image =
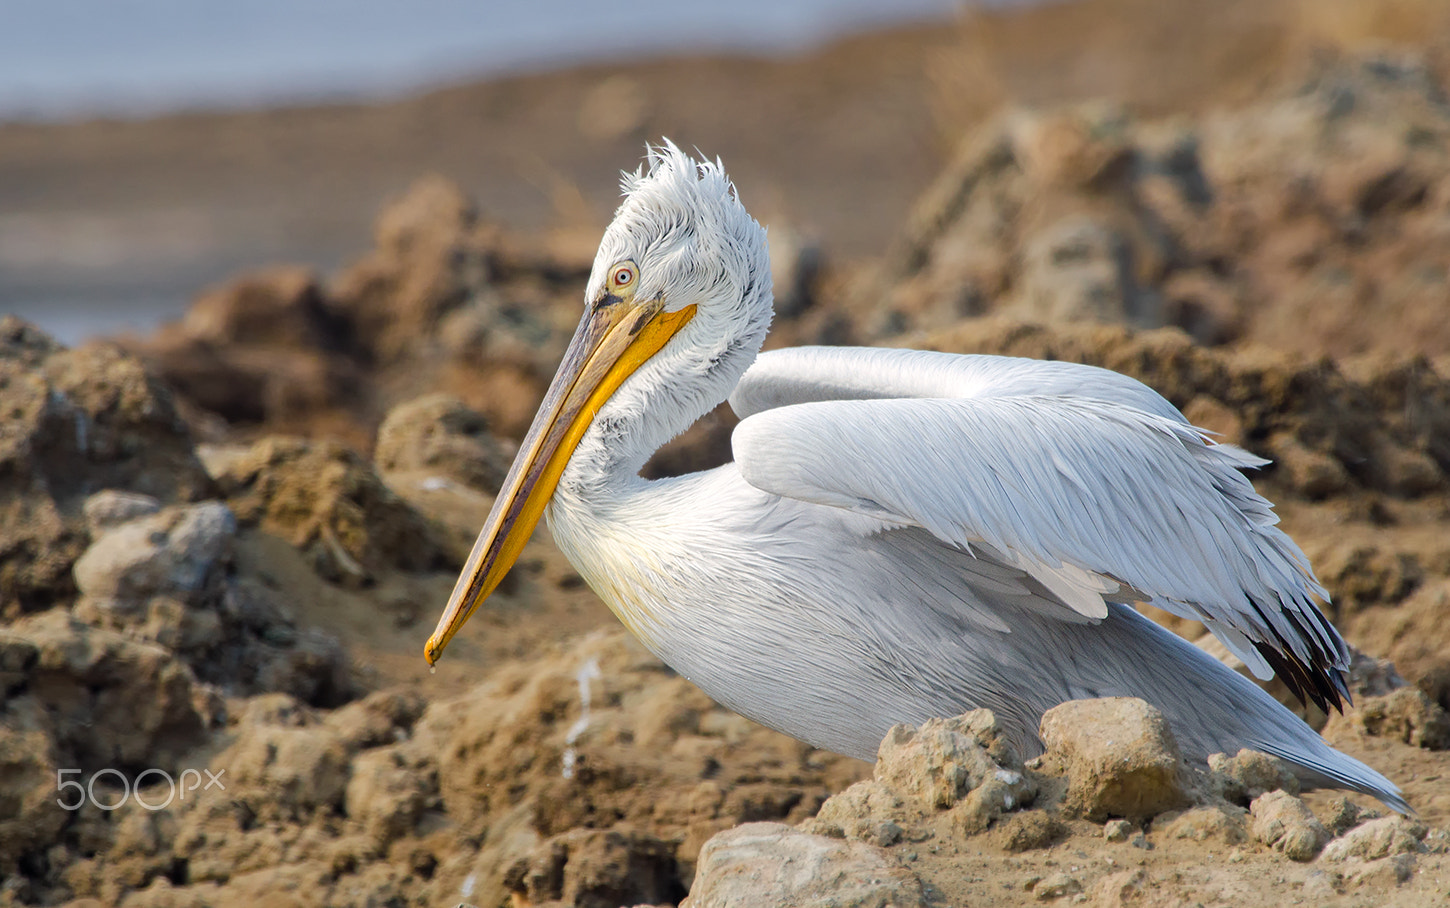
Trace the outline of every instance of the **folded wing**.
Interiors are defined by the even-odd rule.
[[[730,398],[742,421],[732,437],[735,456],[745,480],[770,493],[923,528],[945,542],[1022,570],[1055,596],[1067,621],[1106,617],[1106,599],[1140,599],[1204,624],[1263,679],[1277,672],[1297,694],[1326,708],[1347,694],[1342,675],[1348,661],[1346,645],[1313,602],[1326,595],[1297,545],[1276,526],[1277,517],[1240,471],[1265,462],[1232,445],[1214,443],[1150,388],[1118,373],[1079,364],[863,348],[796,348],[762,355]]]

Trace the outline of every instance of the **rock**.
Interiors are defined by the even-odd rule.
[[[1222,805],[1190,808],[1167,823],[1163,833],[1170,838],[1206,842],[1210,841],[1230,845],[1237,845],[1248,841],[1249,836],[1242,810]],[[1155,830],[1159,827],[1155,821]]]
[[[866,779],[827,799],[822,805],[815,818],[802,825],[803,830],[819,834],[856,839],[880,846],[889,846],[901,838],[903,831],[900,823],[906,820],[906,806],[902,799],[880,782]]]
[[[89,536],[81,505],[88,496],[103,489],[125,490],[169,502],[194,500],[210,488],[210,481],[193,454],[190,435],[179,417],[169,392],[146,372],[139,361],[106,344],[66,350],[12,316],[0,321],[0,502],[0,616],[49,608],[72,593],[71,568]]]
[[[349,755],[338,734],[325,725],[311,724],[301,727],[279,727],[249,715],[239,724],[234,743],[211,762],[215,770],[226,770],[228,799],[246,806],[252,816],[268,820],[297,821],[321,812],[339,811],[343,808],[351,774]],[[377,786],[379,782],[376,771],[365,785]],[[383,815],[368,818],[385,824],[389,816]]]
[[[420,571],[445,566],[445,551],[427,520],[389,489],[362,458],[337,443],[310,443],[295,439],[269,438],[257,442],[246,455],[230,465],[219,481],[240,522],[277,534],[302,551],[321,576],[335,582],[368,583],[386,569]]]
[[[1045,712],[1038,731],[1045,745],[1044,766],[1060,767],[1068,777],[1068,789],[1061,808],[1066,815],[1086,818],[1101,822],[1113,816],[1142,819],[1190,803],[1184,769],[1178,747],[1160,711],[1143,701],[1129,698],[1069,701]]]
[[[98,536],[104,532],[126,522],[155,513],[160,509],[160,504],[154,497],[111,489],[95,493],[86,500],[82,509],[92,536]]]
[[[1450,747],[1450,718],[1444,709],[1416,687],[1404,687],[1383,696],[1362,698],[1347,716],[1352,725],[1370,736],[1391,738],[1407,744],[1432,750],[1444,750]]]
[[[1365,891],[1377,893],[1388,893],[1411,880],[1415,871],[1415,856],[1409,852],[1371,861],[1355,861],[1349,862],[1344,875],[1345,881],[1352,884]]]
[[[1051,901],[1071,895],[1076,895],[1082,891],[1082,886],[1079,880],[1065,873],[1059,872],[1047,875],[1037,882],[1031,890],[1038,901]]]
[[[1015,813],[1000,823],[992,836],[1002,849],[1011,853],[1017,853],[1051,847],[1068,836],[1069,828],[1046,810],[1034,809]]]
[[[77,620],[162,646],[180,656],[198,677],[230,692],[283,691],[318,705],[335,706],[350,699],[354,692],[348,657],[336,637],[317,628],[299,632],[273,592],[250,578],[234,576],[233,553],[236,519],[224,503],[212,501],[175,507],[119,525],[100,536],[75,564],[76,583],[83,595],[71,612]]]
[[[1214,754],[1209,757],[1209,766],[1221,785],[1223,798],[1244,807],[1264,793],[1277,790],[1296,796],[1300,791],[1300,784],[1293,772],[1278,758],[1258,752],[1245,749],[1232,757],[1222,754]]]
[[[216,348],[274,346],[308,349],[340,348],[343,344],[342,325],[329,315],[318,278],[310,269],[293,266],[280,266],[252,273],[222,286],[207,288],[189,307],[181,323],[185,336]]]
[[[350,777],[347,782],[343,802],[347,816],[361,825],[365,833],[382,849],[396,839],[412,832],[431,799],[437,795],[436,764],[432,757],[422,753],[415,747],[398,745],[367,750],[352,758]]]
[[[75,563],[75,583],[84,596],[114,604],[112,608],[131,609],[153,596],[174,596],[190,601],[202,601],[207,585],[221,583],[219,574],[229,557],[237,523],[231,511],[219,501],[174,508],[123,524],[101,535]]]
[[[420,693],[390,689],[372,693],[361,699],[345,705],[331,712],[325,721],[339,732],[346,746],[352,751],[396,743],[409,737],[414,724],[426,708],[427,703]]]
[[[140,767],[174,771],[180,758],[205,739],[207,720],[197,711],[201,697],[191,670],[171,653],[158,645],[132,640],[114,631],[82,625],[63,611],[55,610],[15,622],[10,632],[35,648],[36,658],[27,678],[27,692],[21,699],[33,699],[49,710],[51,730],[62,765],[92,772],[109,767]]]
[[[1125,819],[1108,820],[1104,827],[1104,837],[1108,842],[1121,843],[1127,841],[1134,831],[1133,825]]]
[[[491,495],[497,494],[512,460],[512,453],[489,433],[486,419],[447,394],[430,394],[399,405],[390,411],[379,429],[374,457],[378,468],[385,471],[424,470],[451,478]]]
[[[1341,862],[1352,859],[1371,861],[1396,855],[1418,853],[1425,850],[1424,841],[1427,831],[1426,827],[1415,821],[1405,817],[1393,815],[1367,821],[1351,829],[1328,844],[1324,849],[1321,859],[1327,862]]]
[[[1020,809],[1032,801],[1036,793],[1035,786],[1030,778],[1015,769],[1000,768],[970,791],[952,810],[954,827],[966,836],[984,831],[1006,813]]]
[[[1424,582],[1424,569],[1413,556],[1385,548],[1367,540],[1356,543],[1346,543],[1332,547],[1317,560],[1321,565],[1321,576],[1334,595],[1336,603],[1347,613],[1356,612],[1376,604],[1401,602]],[[1404,685],[1403,680],[1390,676],[1388,688],[1365,690],[1372,695],[1381,695]]]
[[[1272,446],[1276,470],[1280,472],[1287,483],[1311,500],[1320,500],[1341,494],[1352,486],[1352,479],[1346,468],[1329,453],[1310,448],[1297,438],[1287,433],[1274,439]]]
[[[1018,804],[1030,798],[1030,791],[1016,758],[996,724],[995,717],[988,710],[976,710],[953,719],[931,719],[916,728],[906,725],[893,726],[881,743],[875,768],[875,779],[900,797],[929,808],[949,808],[970,791],[990,781],[997,781],[1008,788],[1007,798]]]
[[[1086,216],[1070,216],[1026,239],[1023,250],[1021,312],[1028,320],[1052,323],[1069,320],[1128,321],[1143,327],[1159,327],[1161,315],[1156,297],[1140,292],[1128,268],[1130,254],[1125,239],[1110,227]]]
[[[1361,807],[1346,797],[1341,796],[1331,801],[1324,816],[1324,821],[1332,836],[1336,838],[1368,819],[1378,818],[1381,814],[1376,811]]]
[[[681,908],[723,908],[750,905],[789,905],[801,908],[907,908],[928,905],[919,878],[895,862],[883,849],[857,841],[846,841],[813,835],[776,823],[749,823],[716,835],[702,848],[693,885]]]
[[[33,642],[7,629],[0,629],[0,697],[8,697],[18,688],[26,683],[38,658],[38,648]]]
[[[582,908],[616,908],[620,905],[677,903],[685,892],[670,844],[644,834],[614,830],[576,829],[541,842],[530,855],[514,863],[505,874],[504,884],[517,904],[575,906]]]
[[[1313,860],[1329,839],[1329,833],[1309,809],[1302,800],[1284,791],[1272,791],[1255,798],[1250,808],[1253,819],[1252,827],[1255,838],[1264,844],[1282,852],[1293,860],[1303,862]]]
[[[1139,326],[1175,324],[1206,345],[1244,338],[1270,347],[1300,349],[1313,356],[1398,348],[1433,357],[1450,348],[1450,327],[1437,315],[1445,294],[1446,236],[1438,218],[1450,171],[1450,120],[1442,86],[1428,57],[1387,69],[1419,71],[1423,78],[1388,77],[1377,55],[1324,55],[1312,78],[1290,80],[1265,98],[1186,123],[1179,118],[1141,121],[1100,103],[981,117],[931,187],[922,194],[874,281],[861,281],[849,300],[859,338],[941,328],[964,316],[1019,311],[1038,317],[1110,318]],[[1327,447],[1286,448],[1287,469],[1317,496],[1336,494],[1356,469]],[[1377,482],[1409,490],[1445,487],[1444,464],[1409,448],[1358,466],[1386,472]]]

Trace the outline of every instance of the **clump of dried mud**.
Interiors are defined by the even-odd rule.
[[[374,249],[332,281],[290,268],[265,271],[204,293],[184,320],[145,340],[67,350],[16,319],[0,320],[0,685],[0,904],[151,905],[330,904],[615,905],[1080,903],[1439,904],[1447,858],[1450,676],[1450,371],[1443,315],[1450,246],[1444,88],[1417,58],[1382,54],[1334,61],[1252,103],[1191,122],[1143,121],[1101,106],[1004,114],[970,136],[884,261],[823,270],[810,249],[781,243],[782,286],[793,288],[771,343],[843,339],[1092,362],[1134,375],[1160,390],[1197,423],[1276,461],[1258,477],[1334,597],[1327,610],[1357,649],[1356,708],[1323,724],[1329,740],[1399,782],[1419,818],[1396,818],[1362,797],[1304,791],[1272,758],[1246,752],[1190,767],[1151,708],[1136,700],[1065,704],[1043,718],[1044,755],[1024,764],[984,711],[891,730],[874,767],[809,748],[729,713],[647,654],[616,625],[542,533],[433,676],[422,670],[421,645],[575,320],[587,257],[524,240],[486,219],[446,180],[424,179],[380,216]],[[716,413],[654,461],[654,473],[708,466],[727,454],[731,417]]]

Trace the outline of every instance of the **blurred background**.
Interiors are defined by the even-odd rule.
[[[759,129],[750,87],[739,82],[747,59],[779,58],[864,29],[950,21],[955,0],[909,0],[885,4],[861,0],[747,0],[723,6],[644,0],[621,15],[614,7],[576,0],[525,2],[330,0],[306,3],[65,0],[11,5],[0,33],[0,119],[11,123],[0,135],[0,310],[22,314],[69,342],[117,328],[143,328],[182,311],[185,299],[201,285],[247,266],[282,258],[332,268],[363,247],[373,211],[417,173],[434,170],[458,180],[502,220],[535,227],[582,214],[558,195],[582,182],[594,203],[640,152],[644,134],[690,127],[674,111],[708,117],[734,92],[739,109],[720,123]],[[710,97],[693,98],[662,76],[603,86],[595,96],[580,96],[623,66],[686,53],[732,54],[731,73]],[[583,64],[616,64],[564,75],[523,77]]]
[[[8,5],[0,41],[0,310],[28,317],[65,341],[152,326],[181,312],[198,288],[264,262],[296,262],[331,271],[365,248],[372,216],[420,174],[434,172],[456,181],[488,217],[517,229],[598,231],[613,207],[617,170],[634,166],[644,141],[664,135],[725,159],[758,216],[797,228],[839,258],[878,255],[967,131],[1003,106],[1108,97],[1141,114],[1193,114],[1248,98],[1311,56],[1384,40],[1444,50],[1445,5],[1434,0],[1196,0],[961,3],[950,0],[746,0],[716,7],[645,0],[624,12],[580,1],[474,3],[457,0],[284,3],[64,0]]]

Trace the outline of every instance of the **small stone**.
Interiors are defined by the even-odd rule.
[[[1058,872],[1043,877],[1032,890],[1036,898],[1040,901],[1050,901],[1076,894],[1082,891],[1081,883],[1075,878],[1065,873]]]
[[[1231,757],[1224,754],[1212,754],[1208,760],[1210,769],[1218,778],[1222,786],[1224,798],[1230,802],[1244,806],[1266,792],[1280,790],[1296,796],[1300,791],[1299,781],[1283,762],[1275,757],[1255,751],[1244,749]]]
[[[1133,825],[1124,819],[1109,820],[1104,827],[1104,836],[1107,841],[1117,843],[1127,842],[1134,829]]]
[[[874,825],[864,838],[868,843],[882,847],[888,847],[901,841],[904,831],[900,825],[890,820],[884,820]]]
[[[999,768],[993,775],[974,788],[951,809],[953,815],[953,825],[965,836],[977,834],[986,830],[1003,815],[1011,811],[1020,809],[1034,797],[1035,791],[1030,779],[1018,771]]]
[[[1068,790],[1061,806],[1065,815],[1103,821],[1111,817],[1143,818],[1189,804],[1181,755],[1161,711],[1136,698],[1107,698],[1103,699],[1070,701],[1045,712],[1038,731],[1047,749],[1043,765],[1060,765],[1068,777]]]
[[[1366,820],[1381,816],[1375,811],[1361,807],[1346,797],[1339,797],[1330,802],[1324,820],[1333,837],[1338,837]]]
[[[820,827],[812,827],[811,831],[821,834],[831,835],[831,828],[839,830],[840,836],[883,844],[874,840],[881,837],[883,825],[889,823],[897,828],[900,838],[900,826],[894,821],[904,818],[905,809],[902,800],[889,789],[874,780],[864,780],[825,800],[814,819]]]
[[[950,719],[930,719],[918,728],[899,724],[890,729],[880,745],[874,773],[876,780],[904,799],[918,803],[928,809],[949,808],[973,789],[992,779],[1004,768],[989,751],[989,747],[1003,754],[1009,762],[1015,762],[1015,757],[1007,754],[990,710],[978,710]],[[1009,769],[1017,777],[1019,786],[1025,782],[1014,769]]]
[[[1012,815],[1000,824],[994,835],[1002,848],[1009,852],[1016,853],[1050,847],[1065,837],[1069,831],[1066,825],[1044,810],[1027,810]]]
[[[1199,842],[1214,841],[1230,845],[1236,845],[1247,841],[1249,837],[1243,817],[1243,811],[1237,808],[1225,806],[1207,806],[1187,810],[1168,823],[1164,833],[1170,838],[1191,840]]]
[[[119,490],[109,489],[94,494],[85,501],[82,510],[93,536],[97,536],[109,529],[132,520],[155,513],[160,509],[160,504],[155,497]]]
[[[1410,819],[1396,815],[1364,822],[1333,841],[1324,849],[1323,860],[1330,862],[1339,862],[1354,858],[1370,861],[1395,855],[1417,853],[1425,850],[1426,827]]]
[[[1271,791],[1253,800],[1250,810],[1253,816],[1253,834],[1259,841],[1280,851],[1293,860],[1302,862],[1312,860],[1319,852],[1329,837],[1328,832],[1301,799],[1282,791]]]
[[[899,908],[925,908],[927,903],[921,881],[881,848],[858,841],[845,841],[809,834],[780,823],[757,822],[744,824],[713,836],[700,851],[694,884],[680,908],[722,908],[745,905],[849,906],[890,905]]]
[[[85,596],[99,600],[139,602],[156,595],[171,595],[189,601],[199,595],[230,553],[237,522],[228,507],[220,502],[207,502],[168,510],[123,524],[105,533],[84,552],[73,568],[77,586]]]

